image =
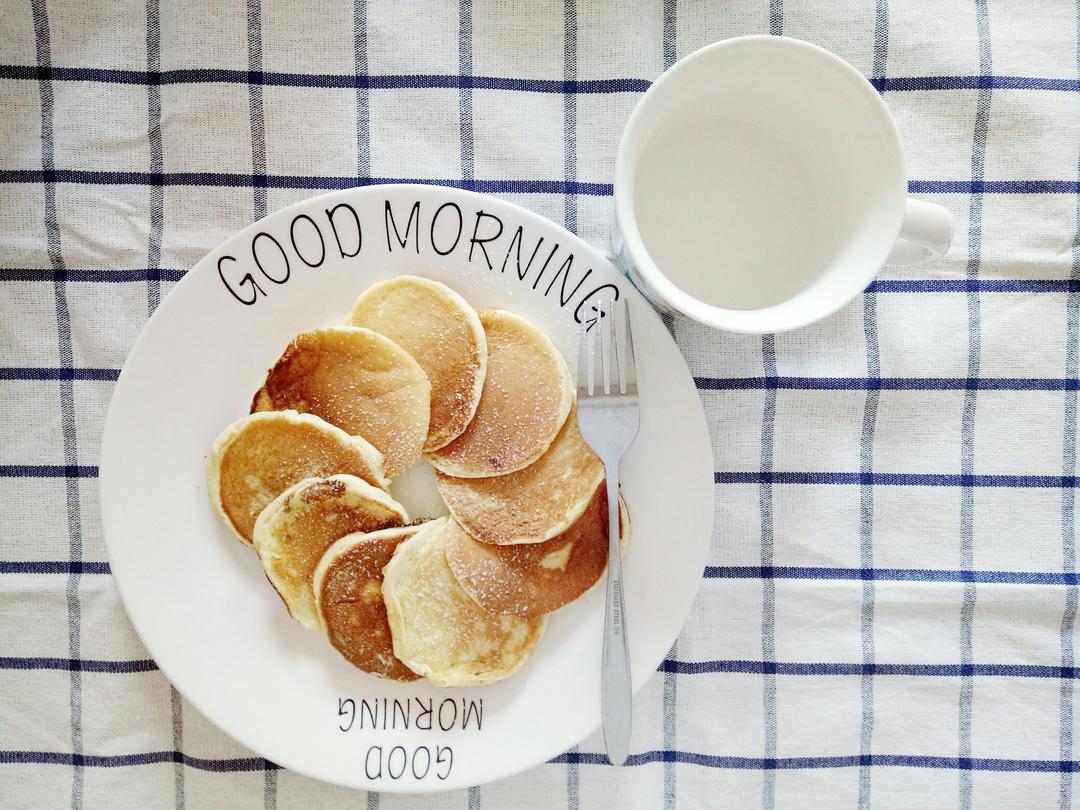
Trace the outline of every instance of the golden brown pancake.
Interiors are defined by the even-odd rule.
[[[504,476],[485,478],[458,478],[437,472],[436,477],[439,492],[456,521],[480,542],[502,545],[543,542],[562,534],[581,516],[604,478],[603,464],[581,436],[577,424],[576,409],[572,409],[559,434],[549,448],[536,462],[521,470]]]
[[[307,479],[289,488],[264,509],[255,525],[254,543],[269,580],[280,595],[291,615],[309,629],[318,629],[320,625],[313,588],[315,570],[327,549],[339,538],[358,532],[369,532],[402,525],[409,520],[405,510],[385,492],[352,475],[335,475],[324,479]]]
[[[407,352],[388,338],[370,330],[347,326],[314,330],[297,335],[267,375],[265,383],[253,399],[251,412],[290,409],[314,414],[354,435],[363,436],[383,454],[386,477],[392,478],[411,466],[419,459],[427,433],[430,410],[430,385],[423,370]]]
[[[255,522],[262,510],[285,490],[302,479],[344,473],[354,475],[376,486],[385,486],[382,455],[363,438],[349,434],[315,416],[285,410],[246,416],[226,428],[215,441],[208,458],[207,485],[212,502],[225,523],[243,543],[250,545]]]
[[[412,670],[427,677],[437,686],[454,686],[485,683],[509,677],[523,665],[541,638],[546,625],[546,618],[526,620],[516,616],[497,615],[483,610],[459,585],[448,565],[445,552],[446,533],[452,525],[452,518],[443,517],[426,524],[410,539],[400,544],[383,571],[383,594],[393,638],[394,654]]]
[[[398,681],[412,681],[419,677],[393,655],[393,643],[381,590],[382,570],[399,544],[417,533],[420,524],[365,533],[350,534],[334,542],[322,557],[313,577],[313,585],[319,617],[331,643],[348,661],[361,670]]]
[[[475,413],[481,395],[487,364],[487,348],[484,330],[475,311],[460,295],[441,283],[414,276],[401,276],[371,286],[356,300],[347,322],[352,325],[367,328],[386,336],[406,350],[424,370],[431,384],[430,420],[424,450],[429,451],[442,447],[463,433]]]
[[[519,316],[502,310],[481,310],[479,314],[487,337],[488,363],[482,396],[474,417],[462,435],[441,449],[428,454],[430,462],[444,474],[462,477],[480,477],[504,475],[520,470],[537,460],[549,447],[567,418],[573,394],[570,372],[563,357],[545,335]]]
[[[608,551],[608,525],[606,486],[602,484],[579,519],[562,535],[541,543],[499,546],[478,542],[453,521],[445,533],[447,563],[461,586],[481,607],[492,613],[513,615],[533,619],[558,609],[580,597],[599,580],[606,568]],[[629,527],[625,504],[621,504],[621,539],[625,550]]]

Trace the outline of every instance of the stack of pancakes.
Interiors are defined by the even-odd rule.
[[[441,686],[484,683],[510,676],[524,663],[543,635],[548,614],[579,598],[601,578],[607,564],[607,501],[602,464],[578,433],[570,371],[561,355],[545,335],[519,316],[500,310],[474,310],[461,296],[440,283],[408,275],[374,285],[357,299],[346,324],[298,334],[270,370],[252,402],[250,414],[227,427],[213,444],[208,464],[208,493],[223,521],[243,543],[255,547],[269,581],[293,617],[307,628],[322,631],[345,658],[362,670],[403,682],[424,677]],[[388,492],[389,482],[423,457],[436,468],[437,486],[450,515],[413,521]],[[621,516],[624,542],[628,526],[625,504]]]

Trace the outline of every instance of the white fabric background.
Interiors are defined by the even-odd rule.
[[[1080,111],[1076,6],[1060,2],[687,2],[333,2],[327,0],[159,3],[35,0],[0,5],[0,803],[6,807],[819,807],[1066,807],[1072,804],[1075,563],[1076,406],[1080,255],[1077,242]],[[259,216],[328,188],[396,178],[446,181],[495,193],[566,225],[599,246],[606,244],[614,148],[639,92],[675,58],[723,37],[770,32],[805,38],[832,49],[880,83],[904,139],[913,191],[950,208],[958,225],[953,251],[933,265],[887,268],[873,289],[826,322],[773,339],[728,335],[676,320],[673,330],[702,389],[718,472],[715,543],[694,613],[663,668],[636,699],[632,766],[617,770],[604,764],[596,735],[561,760],[492,786],[428,798],[352,793],[272,768],[228,739],[175,695],[133,634],[108,571],[98,515],[95,475],[101,427],[115,375],[150,311],[200,255]]]

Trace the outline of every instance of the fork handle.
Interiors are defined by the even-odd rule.
[[[613,765],[623,765],[629,754],[632,719],[631,685],[626,618],[623,594],[622,562],[620,542],[619,472],[617,463],[606,463],[609,540],[605,622],[602,659],[602,729],[607,755]]]

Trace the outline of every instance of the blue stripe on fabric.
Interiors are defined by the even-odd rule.
[[[161,87],[156,84],[147,84],[148,136],[150,155],[150,168],[152,173],[159,174],[164,171],[163,149],[161,127]],[[150,190],[150,227],[148,237],[148,268],[155,269],[160,265],[161,249],[164,227],[164,192],[161,186],[153,186]],[[160,13],[159,0],[147,0],[147,29],[146,40],[148,73],[152,75],[160,72]],[[152,315],[161,301],[161,287],[158,275],[147,275],[147,290],[148,315]]]
[[[0,670],[59,670],[75,672],[126,674],[156,671],[158,667],[154,661],[149,659],[121,661],[38,657],[0,657]]]
[[[252,152],[252,176],[257,179],[266,176],[265,126],[263,110],[263,89],[261,83],[253,82],[249,84],[250,139]],[[262,69],[262,41],[261,0],[247,0],[247,36],[249,73],[258,74]],[[259,183],[252,183],[255,220],[263,218],[267,212],[267,187]]]
[[[177,281],[184,277],[187,271],[179,269],[135,269],[123,270],[101,269],[66,269],[59,271],[43,268],[0,268],[0,281],[23,282],[35,281],[50,282],[144,282],[152,279],[164,281]]]
[[[459,136],[461,177],[467,182],[473,182],[475,175],[475,159],[473,117],[473,90],[471,82],[465,81],[458,89],[459,107]],[[472,73],[473,19],[472,0],[459,0],[459,73],[467,79]],[[481,792],[479,786],[468,787],[467,796],[468,810],[479,810],[481,803]]]
[[[960,494],[960,562],[963,569],[974,568],[974,488],[971,483],[975,459],[977,391],[968,388],[965,392],[961,428],[961,470],[963,477]],[[992,92],[991,88],[979,88],[976,104],[976,114],[971,155],[971,176],[976,184],[985,177],[985,158]],[[982,191],[973,191],[969,201],[968,258],[966,272],[967,278],[977,278],[981,264],[982,208]],[[968,378],[979,378],[981,363],[981,304],[978,290],[967,294],[968,332]],[[960,657],[962,665],[972,663],[974,652],[974,617],[977,599],[977,589],[975,583],[965,583],[960,618]],[[961,679],[958,712],[959,717],[958,752],[962,759],[972,755],[972,724],[974,683],[970,675]],[[992,72],[988,10],[986,0],[975,0],[981,74],[988,75]],[[961,771],[959,778],[959,800],[961,810],[970,810],[973,803],[973,782],[970,772]]]
[[[96,478],[98,474],[98,466],[68,464],[66,465],[0,465],[0,477],[19,478],[65,478],[69,479],[88,478]],[[76,560],[81,555],[73,555]]]
[[[878,676],[947,677],[1013,677],[1075,680],[1080,677],[1080,669],[1072,666],[1014,664],[888,664],[869,662],[860,663],[723,660],[687,661],[677,659],[674,648],[657,668],[658,672],[675,675],[697,675],[722,673],[789,676],[798,677],[827,676],[856,677]],[[116,674],[134,674],[158,671],[156,663],[150,659],[122,660],[80,659],[40,657],[0,657],[0,670],[50,670]]]
[[[170,684],[170,710],[172,725],[172,744],[173,750],[182,751],[184,747],[183,740],[183,703],[179,694],[175,687]],[[185,810],[186,806],[185,771],[183,764],[176,761],[174,765],[174,780],[175,806],[176,810]]]
[[[708,391],[773,389],[788,390],[865,390],[944,391],[963,390],[1022,391],[1065,391],[1074,392],[1080,390],[1080,381],[1075,376],[1062,379],[1050,378],[883,378],[871,376],[864,378],[841,377],[835,378],[786,377],[723,378],[694,377],[698,390]],[[109,368],[5,367],[0,367],[0,380],[89,380],[116,381],[121,369]]]
[[[73,766],[77,768],[88,767],[113,768],[179,762],[194,769],[215,772],[261,771],[268,769],[276,770],[280,766],[261,758],[214,759],[191,757],[178,750],[115,755],[91,755],[46,751],[0,750],[0,764],[43,764]]]
[[[345,89],[362,88],[381,90],[458,88],[467,85],[476,89],[552,93],[603,94],[642,93],[652,85],[650,80],[642,78],[628,78],[570,81],[490,76],[473,76],[446,74],[367,74],[365,70],[351,74],[304,73],[201,68],[149,71],[83,67],[39,67],[31,65],[2,64],[0,68],[0,79],[21,80],[80,81],[125,84],[172,85],[211,83],[249,83],[262,85],[324,89],[341,88]],[[881,92],[902,92],[992,89],[1080,92],[1080,79],[1002,75],[959,75],[955,76],[922,76],[871,78],[870,83]]]
[[[920,755],[874,754],[867,757],[857,755],[835,756],[758,758],[704,754],[675,750],[654,750],[630,755],[626,765],[635,766],[666,762],[675,762],[719,769],[741,769],[770,771],[857,767],[866,763],[872,766],[1003,772],[1034,772],[1055,773],[1080,769],[1080,762],[1052,760],[947,757]],[[598,753],[580,753],[573,755],[578,763],[592,765],[609,765],[606,755]],[[568,761],[569,754],[562,754],[548,761],[556,764]]]
[[[0,79],[33,80],[43,77],[53,80],[103,82],[107,83],[167,85],[213,83],[245,83],[269,86],[302,87],[317,89],[359,89],[382,90],[425,89],[462,89],[499,90],[541,93],[600,94],[642,93],[652,84],[649,80],[632,78],[566,81],[509,77],[439,74],[368,74],[364,69],[352,74],[318,74],[201,68],[168,70],[152,74],[144,71],[94,68],[58,67],[42,70],[33,66],[15,65],[0,65]],[[1036,82],[1057,80],[1031,79]]]
[[[678,680],[674,673],[665,673],[663,680],[663,694],[662,701],[663,717],[662,740],[665,749],[672,750],[677,746],[678,714]],[[663,44],[663,64],[665,71],[676,62],[678,37],[677,12],[677,0],[664,0],[662,14]],[[677,810],[678,784],[678,774],[675,762],[665,762],[663,780],[663,810]],[[665,313],[663,317],[666,328],[672,334],[673,340],[677,338],[673,317]],[[678,652],[678,638],[669,652],[669,657],[676,657]]]
[[[392,183],[438,185],[487,193],[529,193],[576,194],[592,196],[612,196],[611,183],[570,182],[557,180],[496,180],[373,177],[361,178],[348,176],[298,175],[272,175],[256,170],[253,174],[213,172],[173,172],[97,171],[66,169],[0,169],[0,183],[74,183],[88,185],[146,185],[275,188],[304,190],[337,189]],[[1080,181],[1032,180],[987,181],[983,180],[912,180],[908,186],[910,192],[924,194],[1080,194]]]
[[[564,104],[564,177],[567,182],[577,182],[577,99],[575,94],[568,94],[563,98]],[[577,78],[577,13],[575,0],[564,0],[564,77],[568,82]],[[564,198],[564,227],[572,233],[578,233],[578,207],[576,195],[568,193]]]
[[[1074,377],[1060,378],[923,378],[905,377],[883,378],[871,375],[867,377],[837,377],[829,378],[807,377],[778,377],[727,378],[695,377],[695,383],[699,390],[748,390],[772,388],[790,390],[898,390],[921,391],[944,390],[1053,391],[1080,391],[1080,381]]]
[[[714,473],[714,483],[719,484],[766,484],[817,485],[857,485],[904,486],[1040,488],[1054,488],[1077,487],[1077,476],[1058,476],[979,474],[883,473],[864,474],[853,472],[772,472],[764,471],[718,471]]]
[[[980,175],[971,180],[913,180],[908,183],[909,192],[917,194],[982,194],[986,193],[999,194],[1073,194],[1080,192],[1080,181],[1066,180],[985,180]]]
[[[803,567],[797,566],[709,566],[704,569],[703,577],[707,579],[756,579],[835,580],[848,581],[863,580],[911,582],[959,583],[1074,586],[1080,583],[1080,576],[1073,571],[1059,572],[880,568]]]
[[[36,380],[40,381],[75,380],[115,381],[119,375],[119,369],[97,368],[46,368],[0,367],[0,380]]]
[[[472,83],[467,80],[472,74],[472,0],[459,0],[459,70],[462,78],[466,79],[459,87],[459,128],[461,175],[465,182],[472,182],[474,178],[474,139],[473,128]]]
[[[75,560],[69,561],[8,561],[0,560],[0,574],[66,574],[77,573],[81,575],[90,574],[110,574],[111,570],[108,562],[99,562]]]
[[[804,472],[775,472],[764,470],[760,471],[718,471],[714,473],[715,484],[730,484],[855,485],[973,487],[1044,488],[1074,487],[1078,485],[1076,476],[1050,476],[985,474],[981,475],[910,473]],[[83,478],[94,478],[98,476],[98,467],[90,465],[0,465],[0,477]],[[764,561],[763,566],[769,566],[772,562]]]
[[[994,664],[902,664],[811,662],[779,662],[740,660],[683,661],[667,657],[658,668],[659,672],[695,675],[723,673],[740,674],[797,676],[835,676],[858,677],[879,676],[948,677],[1014,677],[1063,679],[1074,680],[1080,676],[1077,668],[1052,665]]]
[[[266,153],[265,122],[263,104],[263,85],[253,82],[248,85],[252,175],[256,180],[266,175]],[[248,66],[251,73],[256,74],[262,71],[262,33],[261,0],[247,0],[247,28]],[[252,185],[253,211],[255,220],[259,220],[266,216],[268,208],[268,186],[257,182]],[[276,810],[276,770],[266,769],[264,775],[263,797],[265,810]]]
[[[156,186],[150,189],[151,207],[147,257],[148,270],[147,285],[148,315],[153,315],[161,301],[161,284],[160,280],[161,248],[164,231],[164,187]],[[152,172],[159,173],[164,170],[163,145],[161,127],[161,86],[152,84],[147,86],[148,98],[148,139],[150,147],[150,167]],[[150,74],[160,72],[160,0],[147,0],[147,67]],[[172,744],[173,750],[183,750],[183,705],[175,686],[169,683]],[[178,810],[185,810],[185,770],[182,764],[174,762],[174,807]]]
[[[966,293],[972,291],[999,293],[1066,293],[1080,291],[1080,279],[966,279],[908,279],[878,280],[870,284],[864,292],[869,293]],[[66,269],[62,274],[47,268],[0,268],[0,281],[134,282],[142,282],[152,279],[164,281],[177,281],[184,277],[186,270],[178,268],[148,269]],[[382,178],[369,178],[361,171],[357,181],[359,185],[378,183]]]
[[[443,186],[488,193],[557,194],[576,194],[590,196],[612,196],[612,185],[603,183],[573,182],[558,180],[488,180],[391,177],[309,176],[200,172],[153,173],[126,171],[41,170],[0,170],[0,183],[72,183],[88,185],[146,185],[272,188],[303,190],[340,189],[400,183]]]
[[[1013,90],[1037,90],[1067,92],[1080,91],[1080,80],[1002,75],[970,75],[966,76],[929,76],[895,77],[870,79],[871,84],[881,92],[902,92],[944,90],[971,90],[990,89]]]
[[[866,292],[875,293],[947,293],[952,292],[965,293],[974,291],[994,293],[1056,293],[1080,291],[1080,279],[1011,279],[966,278],[962,279],[918,279],[878,280],[873,282],[867,287]]]
[[[158,751],[134,754],[112,755],[78,755],[62,752],[15,750],[0,750],[0,764],[50,764],[87,767],[124,767],[179,761],[194,769],[217,772],[256,771],[267,769],[280,769],[278,765],[260,758],[212,759],[191,757],[179,751]],[[811,757],[755,758],[713,755],[675,750],[652,750],[631,755],[626,763],[631,766],[668,762],[675,762],[719,769],[786,770],[825,768],[858,767],[865,758],[858,755]],[[868,758],[873,766],[1009,772],[1037,772],[1054,773],[1080,770],[1080,762],[1055,760],[945,757],[920,755],[873,754]],[[572,760],[580,764],[610,766],[605,754],[589,752],[561,754],[548,761],[554,765]]]
[[[874,386],[867,386],[860,441],[860,474],[869,474],[873,472],[875,430],[880,390]],[[876,298],[872,295],[863,295],[863,327],[866,352],[866,367],[868,383],[880,379],[880,357],[876,315]],[[873,666],[875,659],[874,628],[875,588],[873,579],[863,579],[860,612],[860,635],[864,665]],[[869,485],[860,485],[860,567],[865,570],[873,569],[874,488]],[[874,720],[874,702],[873,671],[866,671],[861,678],[860,691],[861,701],[860,756],[867,757],[872,751]],[[888,27],[887,0],[878,0],[875,39],[875,76],[884,74]],[[867,765],[860,765],[858,782],[858,807],[862,810],[870,808],[871,786],[871,768]]]
[[[56,201],[56,188],[53,182],[45,180],[43,217],[46,239],[46,247],[52,269],[60,274],[65,270],[65,264]],[[41,165],[44,173],[52,173],[55,168],[54,117],[55,113],[53,88],[49,79],[39,78],[41,138]],[[59,401],[65,465],[64,470],[77,470],[77,438],[72,381],[61,381],[59,387]],[[56,280],[52,286],[57,333],[58,356],[62,367],[73,367],[73,345],[66,285]],[[79,484],[75,476],[66,476],[65,491],[69,559],[80,560],[83,553],[82,522]],[[65,587],[69,658],[80,658],[81,638],[81,620],[79,598],[79,573],[73,570],[68,574]],[[82,684],[80,672],[72,671],[69,680],[70,737],[73,756],[81,756],[83,748],[82,705]],[[35,35],[36,60],[39,67],[48,68],[51,64],[51,51],[49,21],[46,0],[32,0],[31,5]],[[81,810],[83,803],[84,775],[81,767],[73,768],[71,787],[71,810]]]
[[[761,430],[761,473],[758,479],[761,532],[760,560],[763,569],[773,565],[774,544],[772,474],[776,401],[776,389],[765,389]],[[778,733],[776,682],[773,675],[766,673],[762,682],[763,692],[764,730],[763,753],[767,759],[777,755]],[[765,577],[762,581],[761,638],[762,656],[767,663],[775,660],[775,582]],[[763,335],[761,342],[762,365],[765,377],[776,377],[777,373],[774,335]],[[775,777],[768,772],[763,782],[762,807],[769,810],[775,806]]]
[[[564,178],[571,183],[577,179],[577,94],[566,94],[563,99],[563,128]],[[563,75],[564,81],[571,82],[577,79],[577,13],[576,0],[564,0],[564,33]],[[566,810],[579,810],[581,797],[580,768],[576,762],[568,762],[566,766]],[[564,227],[572,233],[578,233],[578,200],[575,194],[564,195]],[[665,728],[667,707],[665,686]],[[577,752],[577,745],[570,749]],[[665,737],[664,744],[669,745]]]
[[[1074,379],[1080,376],[1080,295],[1077,290],[1070,290],[1066,303],[1066,352],[1065,377]],[[1062,492],[1062,547],[1063,567],[1069,574],[1076,574],[1076,537],[1075,490],[1067,489]],[[1061,663],[1063,668],[1072,668],[1075,662],[1074,639],[1075,624],[1080,596],[1074,582],[1067,590],[1060,630]],[[1075,476],[1077,460],[1077,395],[1074,390],[1065,395],[1063,423],[1063,474]],[[1071,759],[1073,755],[1074,690],[1071,680],[1062,680],[1059,696],[1059,756],[1063,759]],[[1070,773],[1062,773],[1059,785],[1059,810],[1069,810],[1073,803],[1073,781]],[[1080,238],[1074,238],[1072,245],[1071,280],[1080,282]],[[1080,1],[1075,7],[1077,45],[1076,58],[1077,71],[1080,76]],[[1076,233],[1080,235],[1080,199],[1078,197],[1075,217]],[[1080,155],[1075,169],[1080,178]]]
[[[356,81],[356,100],[357,118],[356,131],[357,153],[357,176],[367,178],[372,174],[370,147],[370,103],[368,87]],[[354,62],[355,78],[367,74],[368,67],[367,0],[355,0],[354,9]]]

